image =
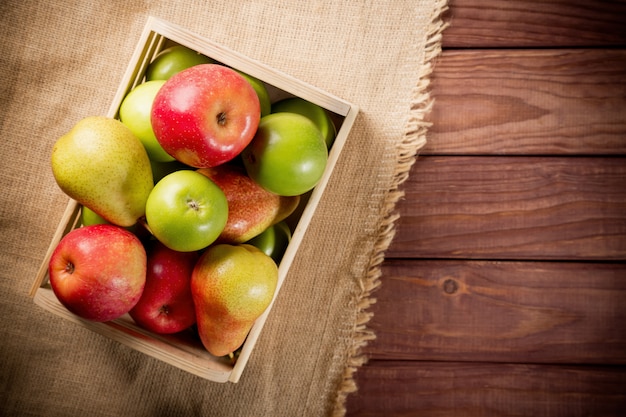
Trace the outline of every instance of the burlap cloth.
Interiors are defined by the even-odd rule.
[[[0,416],[319,416],[344,414],[346,394],[355,389],[352,374],[365,359],[358,349],[374,336],[366,327],[372,290],[379,284],[379,266],[393,233],[395,201],[403,194],[398,190],[425,139],[424,115],[429,109],[428,79],[432,63],[439,50],[445,0],[319,1],[213,0],[209,1],[61,0],[5,0],[0,3],[0,54],[1,186],[0,225],[3,244],[0,257]],[[27,294],[68,199],[56,186],[48,163],[54,141],[83,116],[106,113],[149,14],[168,20],[358,105],[361,111],[296,259],[239,383],[218,384],[196,377],[65,320],[36,306]]]

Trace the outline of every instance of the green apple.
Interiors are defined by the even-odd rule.
[[[291,232],[285,221],[282,221],[270,227],[246,243],[248,243],[256,247],[269,256],[278,264],[282,258],[291,238]]]
[[[323,108],[313,103],[298,97],[293,97],[284,99],[272,104],[272,113],[285,112],[292,112],[300,114],[309,118],[320,129],[329,150],[336,136],[336,128],[328,112]]]
[[[99,224],[111,224],[107,220],[102,217],[92,210],[85,206],[81,206],[81,224],[84,226]]]
[[[249,176],[260,185],[269,191],[282,196],[290,196],[301,195],[315,187],[323,175],[328,159],[328,151],[323,137],[320,131],[311,120],[304,116],[294,113],[283,112],[271,114],[261,119],[256,134],[252,141],[242,152],[243,163]]]
[[[181,45],[176,45],[161,51],[149,65],[146,71],[146,80],[167,80],[173,75],[183,70],[196,65],[215,62],[206,56],[199,53],[191,49]]]
[[[205,176],[197,172],[189,170],[180,170],[167,175],[158,182],[150,194],[146,203],[146,221],[151,232],[160,242],[171,249],[182,252],[188,252],[204,249],[216,240],[226,225],[228,214],[228,202],[223,192],[215,183]]]
[[[85,206],[81,206],[81,214],[80,218],[82,227],[89,226],[99,224],[112,224],[92,210]],[[136,223],[135,225],[124,227],[124,228],[137,236],[142,241],[150,239],[150,235],[140,223]]]
[[[175,160],[163,149],[157,140],[153,131],[150,118],[151,114],[152,104],[157,93],[165,82],[165,80],[154,80],[140,84],[133,89],[126,95],[121,104],[119,110],[120,121],[125,125],[140,139],[146,150],[151,161],[166,162]]]
[[[237,70],[252,86],[257,94],[260,103],[261,111],[261,118],[271,113],[271,108],[272,106],[268,91],[267,90],[264,83],[260,80],[254,77],[242,72]]]
[[[164,177],[169,174],[179,170],[194,170],[195,168],[190,167],[176,160],[172,161],[162,162],[155,161],[151,161],[151,165],[153,176],[154,182],[155,184],[159,181]]]

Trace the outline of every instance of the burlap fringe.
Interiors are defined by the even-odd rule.
[[[399,217],[395,210],[397,202],[404,196],[404,192],[398,188],[408,179],[410,169],[415,162],[419,151],[426,143],[426,134],[431,124],[423,119],[432,110],[433,101],[428,90],[435,59],[441,54],[441,42],[442,34],[447,25],[443,20],[443,14],[448,9],[447,0],[437,0],[428,32],[424,60],[418,76],[418,83],[414,88],[410,114],[403,139],[398,148],[398,157],[392,185],[386,196],[381,212],[381,220],[378,230],[378,234],[368,266],[366,276],[358,282],[360,287],[357,296],[357,312],[351,345],[348,347],[347,358],[332,414],[333,417],[343,417],[346,413],[346,397],[357,390],[354,375],[358,368],[367,362],[367,357],[361,352],[367,343],[375,338],[375,333],[366,326],[373,314],[367,310],[377,301],[371,294],[380,286],[381,268],[387,250],[395,234],[395,224]]]

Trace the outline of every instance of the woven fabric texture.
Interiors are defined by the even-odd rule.
[[[3,246],[0,255],[0,358],[0,414],[15,416],[295,416],[343,415],[346,395],[356,388],[351,375],[364,360],[359,348],[374,336],[366,327],[372,290],[378,285],[378,267],[393,234],[393,206],[402,193],[398,189],[425,140],[424,116],[430,104],[427,88],[431,62],[438,51],[444,0],[320,1],[233,1],[115,0],[100,2],[81,0],[10,0],[0,3],[0,36],[2,40],[0,112],[2,147],[0,226]],[[358,105],[361,110],[324,195],[239,384],[221,384],[198,378],[51,314],[34,304],[28,293],[67,202],[52,176],[49,161],[52,144],[83,116],[105,115],[149,15],[160,17]]]

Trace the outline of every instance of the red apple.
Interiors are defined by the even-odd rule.
[[[190,285],[192,271],[199,256],[198,252],[176,252],[159,242],[155,242],[148,250],[147,272],[145,289],[139,301],[129,313],[135,322],[142,327],[156,333],[165,334],[177,333],[190,327],[196,322],[195,310]]]
[[[97,224],[74,229],[63,237],[51,255],[49,266],[49,278],[53,291],[60,302],[71,312],[85,319],[100,322],[112,320],[126,314],[139,300],[145,285],[147,257],[144,247],[136,236],[122,227],[106,224]]]
[[[151,113],[151,122],[156,138],[164,150],[179,161],[192,167],[201,168],[217,166],[234,158],[248,145],[254,136],[260,120],[260,105],[258,97],[253,87],[243,76],[234,70],[218,64],[202,64],[191,67],[176,74],[167,80],[155,97]]]

